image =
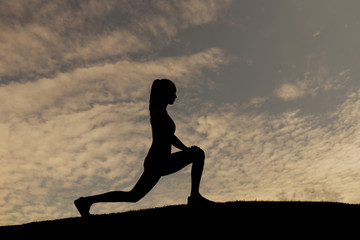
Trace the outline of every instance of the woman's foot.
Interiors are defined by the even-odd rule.
[[[208,207],[215,204],[215,202],[207,199],[201,195],[199,194],[198,194],[193,196],[193,195],[188,197],[188,205],[191,206]]]
[[[90,210],[91,204],[82,197],[80,197],[74,201],[74,204],[77,209],[82,217],[87,217],[91,214],[89,212]]]

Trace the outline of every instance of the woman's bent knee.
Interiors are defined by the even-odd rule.
[[[193,154],[196,159],[201,160],[203,161],[205,158],[205,152],[200,148],[196,146],[194,147],[192,147],[191,150]]]

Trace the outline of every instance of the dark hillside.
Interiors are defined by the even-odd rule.
[[[85,220],[79,217],[31,223],[15,226],[0,227],[0,236],[6,233],[14,237],[19,236],[34,237],[42,239],[65,236],[70,237],[82,237],[106,236],[118,239],[136,239],[144,237],[154,237],[171,239],[178,237],[212,236],[240,234],[247,234],[256,237],[283,234],[293,232],[304,234],[308,232],[327,233],[345,229],[352,230],[351,225],[358,225],[360,214],[360,205],[355,205],[339,203],[319,202],[246,202],[239,201],[235,202],[217,203],[213,206],[208,208],[191,208],[186,205],[179,205],[143,210],[101,215],[94,215]]]

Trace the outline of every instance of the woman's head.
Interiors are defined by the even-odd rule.
[[[177,98],[176,93],[176,87],[174,83],[170,80],[166,79],[155,79],[153,83],[151,88],[150,99],[150,111],[159,106],[165,106],[168,104],[173,104],[176,98]]]

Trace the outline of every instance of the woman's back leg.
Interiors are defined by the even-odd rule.
[[[82,197],[78,199],[74,202],[81,215],[85,216],[89,215],[89,211],[92,204],[102,202],[137,202],[147,194],[156,184],[160,180],[160,176],[155,175],[148,172],[144,171],[140,178],[131,191],[114,191],[96,195],[86,197]]]

